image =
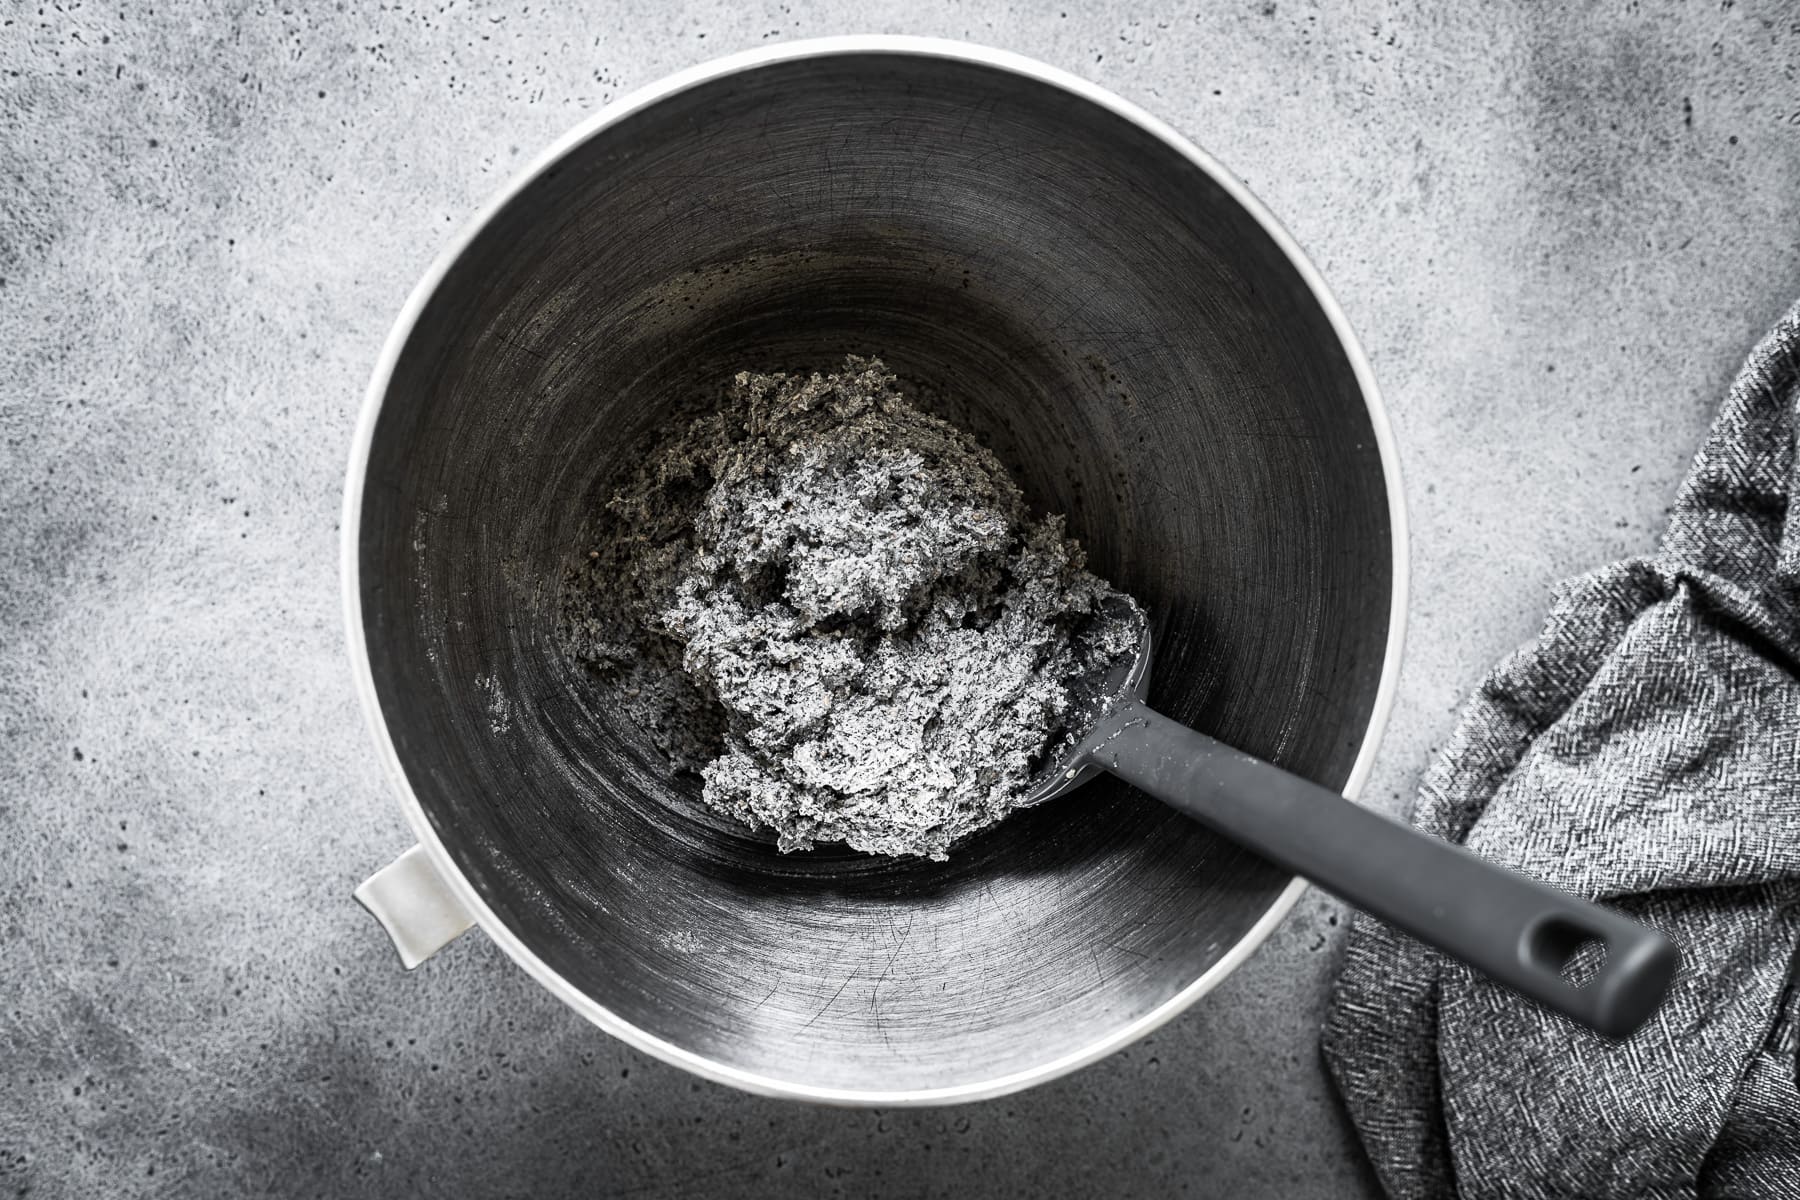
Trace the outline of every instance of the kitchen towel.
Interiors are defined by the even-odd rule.
[[[1664,929],[1682,948],[1682,967],[1666,1004],[1637,1035],[1616,1044],[1579,1028],[1373,920],[1356,920],[1323,1035],[1325,1059],[1384,1187],[1393,1198],[1800,1197],[1800,985],[1795,979],[1800,937],[1800,509],[1789,511],[1800,480],[1795,444],[1800,421],[1800,304],[1752,352],[1678,495],[1657,553],[1609,565],[1559,588],[1539,637],[1488,674],[1421,788],[1413,821],[1422,829]]]

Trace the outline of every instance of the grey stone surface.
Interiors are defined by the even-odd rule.
[[[355,711],[339,626],[335,544],[342,467],[363,381],[401,299],[454,226],[535,149],[610,97],[703,58],[773,38],[865,31],[932,33],[1003,45],[1073,69],[1147,105],[1233,166],[1287,223],[1325,271],[1373,355],[1399,435],[1414,521],[1412,628],[1398,708],[1369,794],[1396,811],[1483,667],[1533,631],[1555,578],[1648,546],[1732,369],[1800,287],[1800,26],[1783,3],[1575,6],[1300,3],[961,6],[945,0],[776,5],[737,4],[0,6],[0,906],[5,932],[0,1018],[0,1182],[10,1194],[1240,1195],[1350,1197],[1371,1186],[1327,1088],[1315,1042],[1343,913],[1317,892],[1234,978],[1152,1039],[1036,1092],[967,1107],[914,1113],[823,1110],[741,1096],[646,1059],[584,1026],[474,934],[407,978],[349,890],[408,840]]]

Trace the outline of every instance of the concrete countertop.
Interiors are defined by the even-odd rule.
[[[773,39],[871,30],[961,37],[1014,49],[1087,76],[1162,115],[1240,173],[1312,253],[1365,341],[1390,404],[1408,484],[1414,541],[1411,633],[1397,710],[1368,796],[1397,812],[1485,666],[1532,634],[1556,579],[1652,546],[1674,488],[1742,354],[1800,289],[1800,25],[1777,3],[1576,6],[1306,3],[961,5],[944,0],[562,5],[13,5],[0,10],[0,841],[7,954],[0,1014],[0,1182],[10,1194],[1230,1195],[1337,1198],[1373,1191],[1318,1059],[1317,1030],[1347,914],[1315,892],[1244,969],[1151,1040],[1030,1094],[950,1110],[831,1111],[742,1096],[647,1059],[581,1023],[476,934],[407,977],[350,889],[409,841],[355,708],[339,620],[335,546],[343,464],[364,379],[401,300],[453,229],[529,155],[605,101],[695,61]]]

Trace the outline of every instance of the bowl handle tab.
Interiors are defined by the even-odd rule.
[[[415,844],[386,866],[374,873],[355,890],[354,898],[377,919],[388,934],[406,970],[411,971],[473,925],[475,919],[447,885],[421,845]]]

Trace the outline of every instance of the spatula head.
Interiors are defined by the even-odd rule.
[[[1143,700],[1147,689],[1152,655],[1152,640],[1147,619],[1140,609],[1131,606],[1139,628],[1134,652],[1117,657],[1105,673],[1096,679],[1071,683],[1076,698],[1068,734],[1056,747],[1032,781],[1018,807],[1032,807],[1059,796],[1092,778],[1101,769],[1087,761],[1091,732],[1098,723],[1124,703]]]

